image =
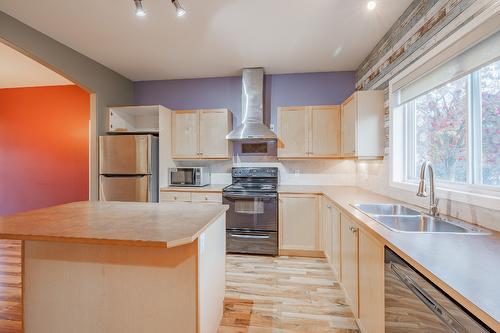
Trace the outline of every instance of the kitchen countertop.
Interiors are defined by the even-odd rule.
[[[493,230],[491,235],[425,234],[393,232],[350,205],[358,203],[401,203],[403,202],[356,187],[332,186],[309,186],[281,185],[278,192],[282,194],[313,194],[324,195],[336,204],[344,214],[358,222],[363,230],[369,233],[394,251],[458,302],[496,331],[500,331],[500,233]],[[404,203],[408,207],[416,207],[410,204]]]
[[[181,187],[164,187],[159,190],[162,192],[205,192],[218,193],[222,193],[223,188],[229,185],[230,184],[209,184],[209,185],[201,187],[187,187],[189,186]]]
[[[169,248],[193,242],[211,224],[227,210],[227,205],[205,205],[186,203],[145,203],[85,201],[51,207],[13,215],[0,218],[0,239],[35,240],[96,244],[111,244],[120,245]]]

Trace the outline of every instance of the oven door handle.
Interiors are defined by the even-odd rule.
[[[414,293],[416,297],[422,301],[443,323],[455,333],[464,333],[468,332],[455,318],[421,287],[408,275],[401,270],[398,265],[391,262],[390,267],[393,272],[397,277],[410,291]]]
[[[264,199],[271,198],[277,198],[277,194],[273,193],[265,194],[236,194],[230,193],[232,194],[223,194],[223,197],[226,198],[232,198],[239,199],[244,198],[253,199],[266,198]]]
[[[231,237],[235,238],[252,239],[268,239],[271,237],[268,235],[253,235],[235,234],[230,234]]]

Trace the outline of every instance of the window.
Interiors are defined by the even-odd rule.
[[[412,183],[417,181],[421,164],[426,158],[433,163],[436,178],[441,184],[458,185],[472,185],[500,189],[500,59],[494,62],[448,82],[406,101],[395,110],[401,114],[402,130],[399,137],[402,141],[402,177],[404,182]]]

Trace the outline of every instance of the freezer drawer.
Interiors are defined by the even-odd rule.
[[[261,254],[276,256],[278,253],[278,245],[277,232],[260,232],[236,230],[227,230],[226,235],[226,253],[238,253]]]
[[[150,175],[136,176],[108,176],[100,175],[100,200],[105,201],[143,202],[157,202],[157,195],[155,195],[152,184],[152,178]]]
[[[158,138],[148,135],[110,135],[99,137],[100,153],[100,174],[104,174],[108,175],[113,174],[127,175],[142,174],[149,174],[153,173],[152,165],[154,157],[153,141],[158,140]]]

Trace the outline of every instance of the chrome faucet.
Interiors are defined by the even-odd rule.
[[[420,171],[420,180],[417,194],[416,195],[420,197],[425,197],[429,196],[430,198],[429,215],[434,217],[439,215],[438,208],[438,202],[439,200],[435,198],[435,189],[434,174],[432,164],[428,159],[422,163]],[[429,169],[429,195],[426,191],[425,177],[426,169]]]

